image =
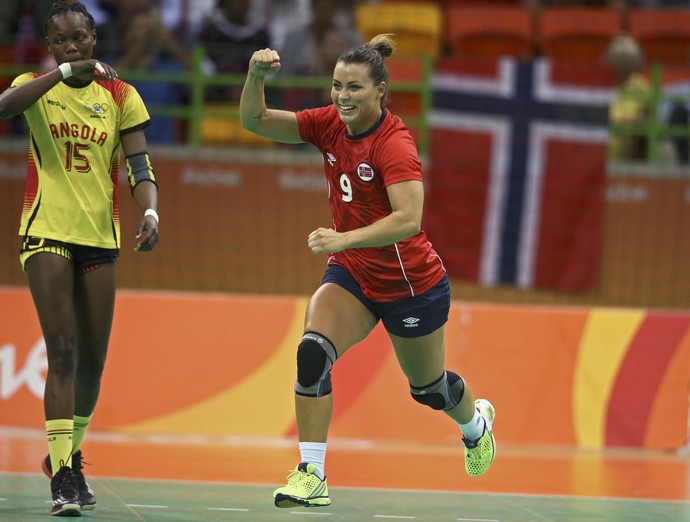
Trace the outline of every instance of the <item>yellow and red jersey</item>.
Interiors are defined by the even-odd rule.
[[[36,236],[77,244],[105,248],[120,248],[118,197],[118,178],[120,159],[121,135],[142,129],[150,123],[150,117],[140,96],[132,86],[120,80],[108,81],[94,81],[82,87],[72,87],[63,82],[55,86],[24,112],[30,131],[30,143],[27,178],[19,234],[23,236]],[[30,81],[45,73],[24,73],[12,82],[13,87]]]

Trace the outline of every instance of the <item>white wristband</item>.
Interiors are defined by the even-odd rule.
[[[70,63],[69,62],[65,62],[61,64],[58,67],[61,72],[64,80],[72,76],[73,74],[72,68]]]
[[[150,208],[145,211],[144,216],[152,216],[156,221],[157,224],[159,221],[159,217],[155,209]]]

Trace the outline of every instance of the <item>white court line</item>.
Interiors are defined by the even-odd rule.
[[[207,508],[207,510],[214,511],[221,511],[240,512],[248,512],[251,510],[244,508],[233,508],[213,507],[209,507],[211,508]]]
[[[162,509],[166,509],[169,507],[165,505],[152,505],[132,504],[126,504],[127,507],[134,508],[141,508]]]
[[[291,511],[290,514],[293,515],[298,515],[319,516],[330,516],[333,514],[331,513],[325,513],[303,512],[299,512]]]

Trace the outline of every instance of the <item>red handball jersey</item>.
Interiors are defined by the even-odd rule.
[[[379,122],[368,132],[353,136],[347,134],[346,127],[341,121],[334,105],[301,111],[296,114],[302,139],[315,145],[322,152],[328,185],[328,195],[334,230],[343,232],[365,227],[389,215],[393,211],[385,188],[389,185],[410,180],[422,180],[421,165],[415,143],[409,131],[398,117],[385,110]],[[440,258],[434,250],[423,230],[416,235],[390,246],[347,249],[329,256],[328,263],[341,265],[350,271],[359,283],[364,294],[373,301],[388,302],[420,295],[435,286],[446,272]]]

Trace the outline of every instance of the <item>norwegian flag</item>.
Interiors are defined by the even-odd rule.
[[[615,78],[610,69],[570,64],[556,64],[544,58],[522,63],[506,57],[493,63],[451,59],[438,61],[433,78],[434,97],[431,118],[431,167],[428,174],[428,189],[425,222],[434,244],[451,276],[488,285],[510,285],[580,291],[596,287],[605,177],[608,107],[613,97]]]

